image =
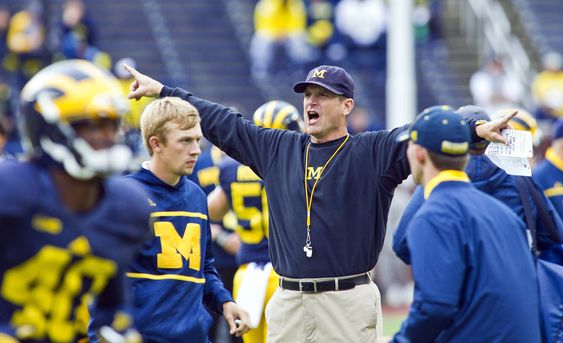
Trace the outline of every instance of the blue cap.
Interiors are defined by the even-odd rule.
[[[467,105],[459,108],[454,112],[459,113],[462,117],[467,118],[478,120],[483,120],[490,121],[491,119],[484,109],[478,106],[474,105]]]
[[[452,110],[453,112],[453,108],[451,106],[443,104],[444,105],[436,105],[425,108],[421,113],[428,113],[435,110]],[[420,113],[419,114],[420,116]]]
[[[312,84],[321,86],[336,94],[344,96],[348,98],[354,98],[354,82],[351,76],[342,68],[335,66],[324,65],[314,68],[309,72],[305,81],[294,84],[293,88],[296,93],[304,93],[307,86]]]
[[[435,153],[450,156],[459,156],[467,154],[471,139],[469,127],[463,117],[449,109],[436,108],[436,109],[421,112],[405,132],[400,133],[397,139],[400,141],[405,141],[409,139],[415,143]]]
[[[464,118],[467,118],[477,120],[483,120],[490,121],[491,119],[484,109],[478,106],[474,105],[468,105],[458,108],[455,112],[459,114]],[[490,142],[486,140],[475,142],[470,142],[470,149],[479,151],[486,148]]]
[[[563,119],[558,119],[555,124],[554,127],[553,136],[553,140],[557,140],[558,139],[563,138]]]

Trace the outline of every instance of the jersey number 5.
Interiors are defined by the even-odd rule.
[[[231,184],[232,202],[233,209],[239,221],[248,221],[249,228],[238,224],[237,231],[242,242],[248,244],[259,244],[263,239],[268,237],[268,210],[267,199],[265,189],[260,182],[236,182]],[[257,207],[245,206],[245,198],[256,198],[261,206],[262,211]]]

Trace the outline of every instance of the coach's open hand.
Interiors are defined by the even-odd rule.
[[[234,302],[227,302],[223,304],[223,316],[227,321],[229,325],[229,333],[238,337],[240,337],[251,329],[250,317],[248,312]],[[235,322],[238,318],[240,322],[237,327]]]
[[[123,64],[123,67],[134,77],[135,81],[132,82],[128,96],[129,99],[134,99],[138,100],[144,96],[147,97],[158,97],[163,86],[160,82],[149,77],[137,71],[137,70],[126,64]]]
[[[508,143],[504,137],[500,134],[501,130],[511,127],[507,124],[519,111],[515,111],[505,116],[488,122],[484,124],[480,125],[476,127],[476,132],[478,136],[487,140],[491,142],[498,143],[502,143],[506,144]]]

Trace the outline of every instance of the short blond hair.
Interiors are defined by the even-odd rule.
[[[151,157],[153,152],[149,142],[150,137],[156,136],[163,144],[166,144],[166,134],[170,128],[170,124],[176,124],[180,129],[185,130],[191,129],[200,122],[200,118],[199,113],[195,107],[186,101],[176,97],[164,97],[153,101],[146,107],[141,116],[141,131],[144,143]]]

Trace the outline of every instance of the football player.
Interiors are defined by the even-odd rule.
[[[90,62],[78,60],[67,60],[50,65],[35,75],[22,90],[20,102],[22,119],[21,131],[29,161],[7,160],[0,164],[0,276],[0,342],[76,342],[85,334],[86,327],[81,309],[88,302],[99,311],[96,320],[102,329],[96,333],[102,341],[137,341],[141,337],[136,333],[128,330],[132,322],[125,310],[126,306],[123,287],[124,271],[148,231],[149,209],[145,192],[134,181],[111,176],[128,168],[131,153],[125,146],[116,143],[120,118],[126,111],[126,102],[114,77]]]
[[[127,274],[130,281],[134,300],[134,317],[143,338],[150,342],[178,343],[183,342],[208,343],[208,331],[212,321],[208,309],[223,315],[229,324],[230,334],[240,336],[250,329],[248,314],[234,302],[229,292],[224,288],[214,264],[214,256],[211,246],[211,237],[205,193],[194,183],[186,178],[193,170],[201,151],[199,146],[202,135],[197,110],[187,102],[174,96],[156,100],[147,106],[141,117],[141,130],[144,142],[151,158],[143,165],[143,169],[128,176],[141,183],[150,194],[152,233],[147,239]],[[238,328],[235,322],[240,319]]]

